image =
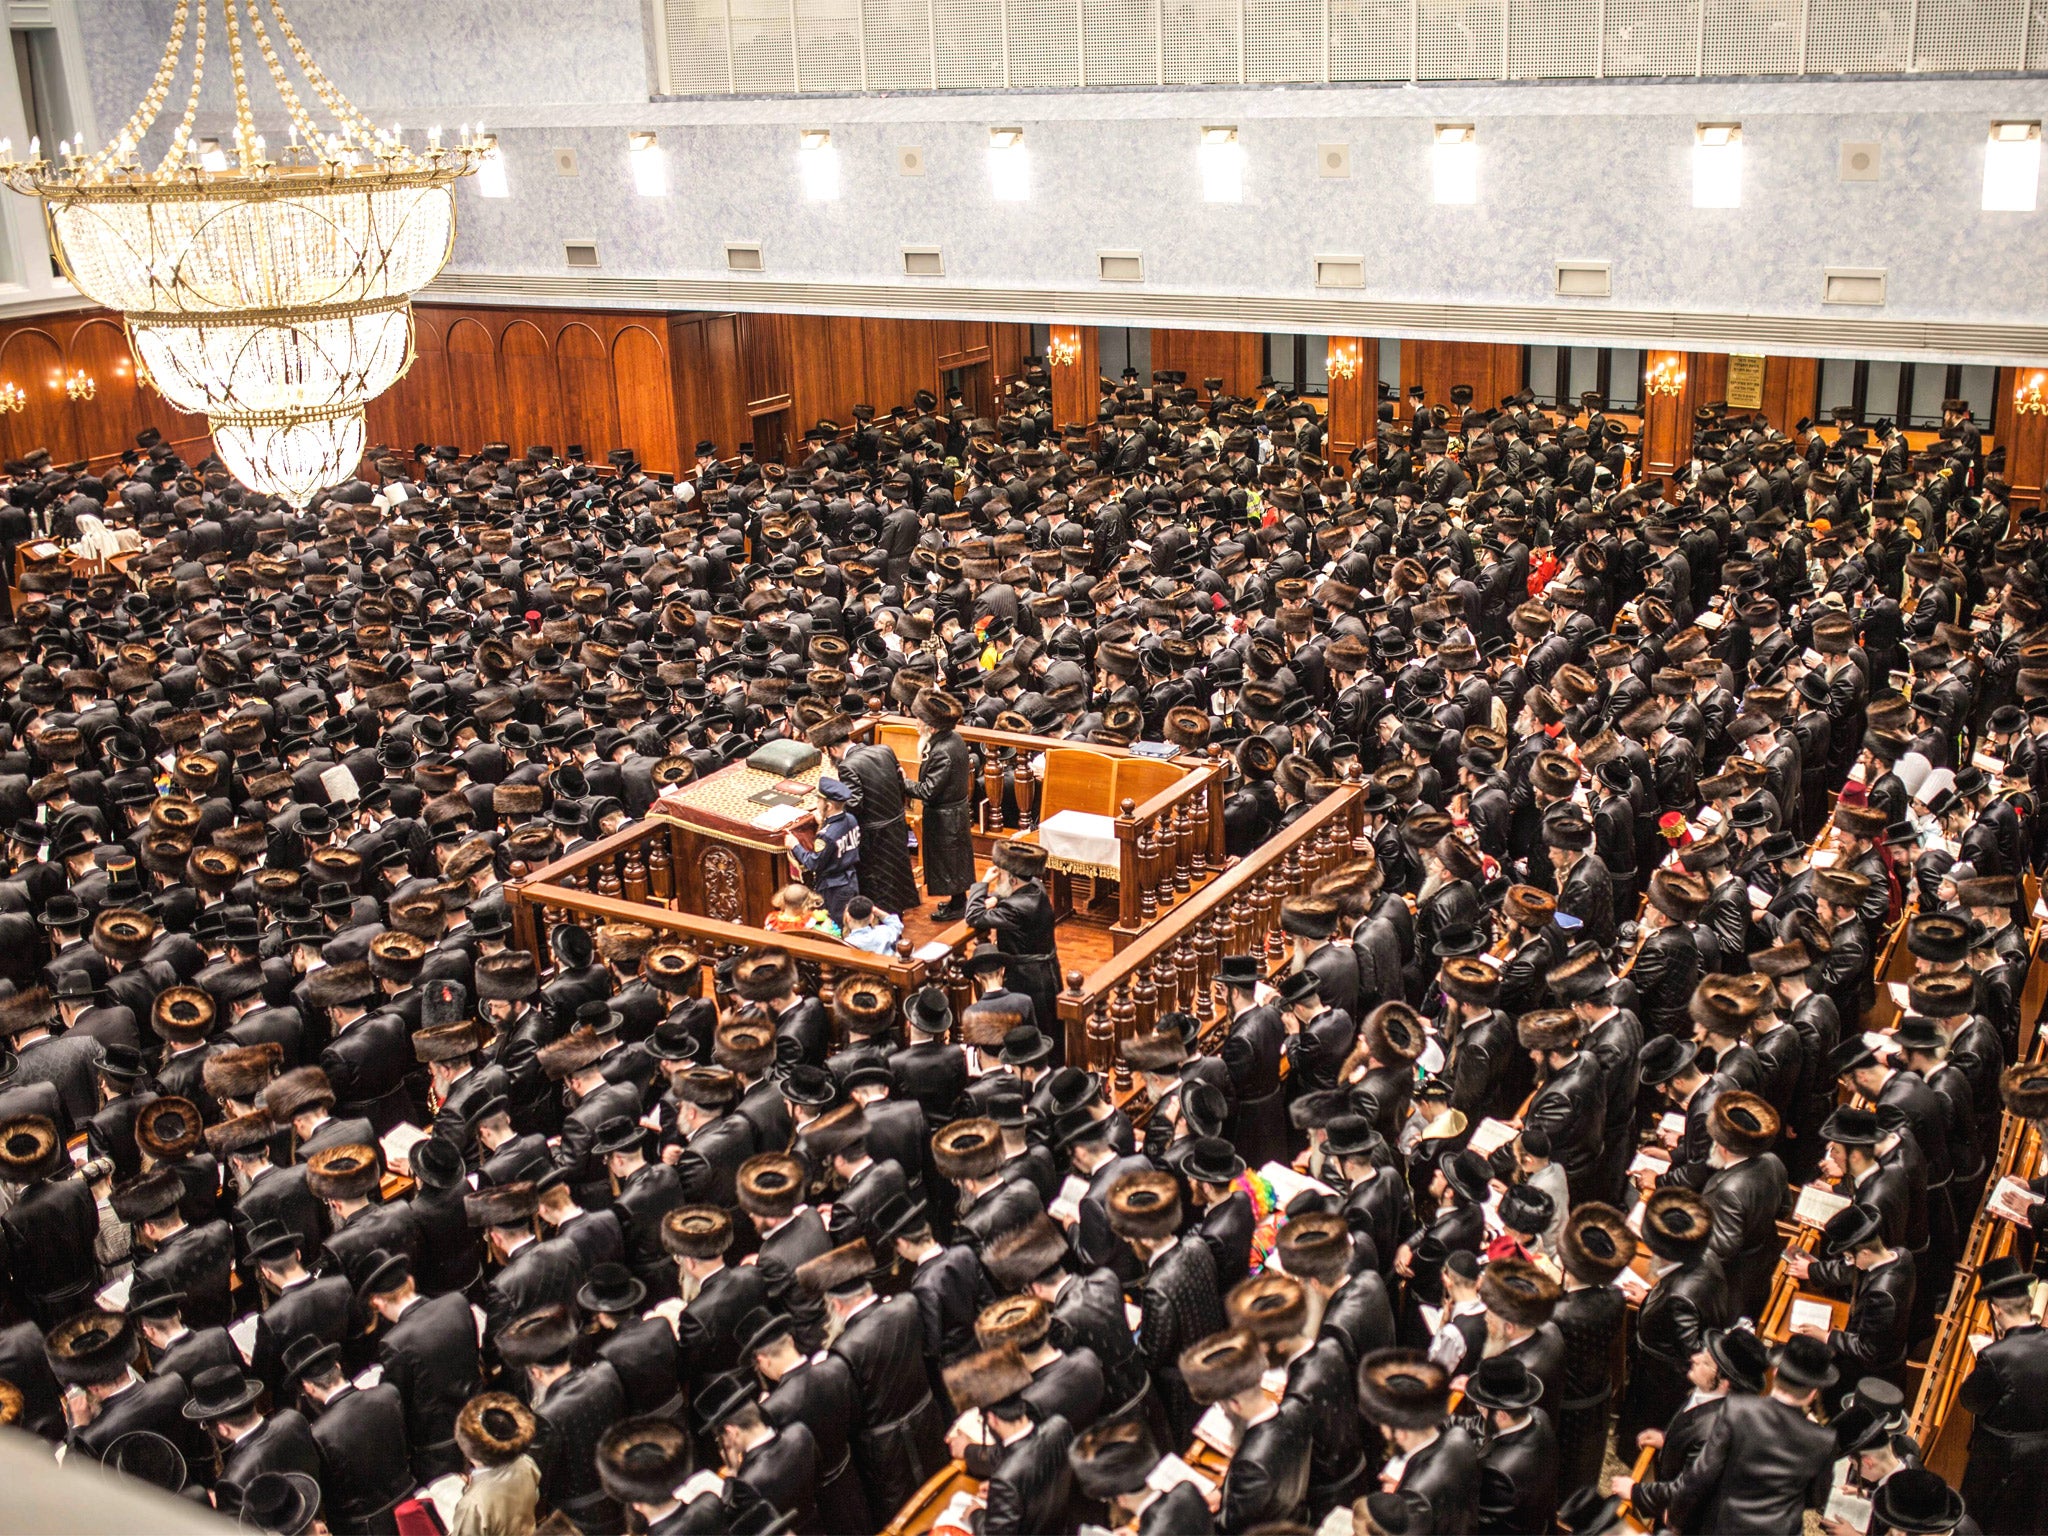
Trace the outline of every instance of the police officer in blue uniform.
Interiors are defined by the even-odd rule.
[[[845,905],[859,891],[858,872],[860,825],[847,806],[853,795],[852,787],[834,776],[821,777],[818,787],[821,822],[813,847],[806,849],[792,833],[784,838],[792,859],[798,865],[810,885],[822,899],[834,924],[843,927]]]

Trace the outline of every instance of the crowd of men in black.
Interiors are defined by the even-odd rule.
[[[182,1490],[268,1531],[417,1529],[414,1490],[457,1475],[456,1532],[877,1531],[954,1455],[980,1483],[980,1536],[1076,1529],[1607,1532],[1621,1505],[1675,1530],[1784,1533],[1827,1502],[1843,1456],[1880,1532],[2048,1530],[2048,1347],[2019,1261],[1983,1275],[1996,1329],[1961,1390],[1976,1425],[1960,1491],[1920,1467],[1901,1393],[1981,1198],[2004,1111],[2048,1120],[2048,1070],[2017,1061],[2029,870],[2042,866],[2048,693],[2041,522],[2014,514],[1961,401],[1930,448],[1845,421],[1834,438],[1707,410],[1674,490],[1633,482],[1628,434],[1603,413],[1388,400],[1350,470],[1325,461],[1315,408],[1276,390],[1242,401],[1168,373],[1105,388],[1099,422],[1057,429],[1035,370],[987,421],[932,397],[811,431],[800,465],[713,456],[674,478],[547,447],[388,451],[304,512],[261,498],[145,433],[116,469],[10,462],[0,537],[12,549],[97,519],[141,547],[107,575],[29,559],[0,639],[0,789],[10,874],[0,885],[2,1418],[57,1448]],[[1288,963],[1225,956],[1220,1041],[1182,1014],[1120,1045],[1149,1106],[1139,1124],[1064,1052],[1042,852],[1010,841],[978,880],[966,815],[977,786],[962,721],[1072,741],[1163,742],[1226,764],[1229,851],[1242,855],[1361,777],[1369,848],[1284,904]],[[542,955],[514,947],[504,881],[644,815],[657,795],[780,737],[807,739],[851,790],[861,896],[894,913],[933,899],[983,929],[972,1007],[847,976],[826,1004],[779,949],[712,962],[638,924],[554,928]],[[1797,1273],[1850,1303],[1845,1324],[1768,1347],[1754,1333],[1784,1247],[1776,1221],[1804,1182],[1848,1198]],[[1876,956],[1906,913],[1916,971],[1895,1033],[1866,1035]],[[916,780],[850,728],[871,710],[912,713],[927,735]],[[1219,1487],[1181,1476],[1201,1422],[1235,1448]],[[1657,1447],[1646,1481],[1602,1474],[1643,1444]],[[925,801],[918,888],[905,798]],[[1280,1201],[1268,1163],[1319,1181]]]

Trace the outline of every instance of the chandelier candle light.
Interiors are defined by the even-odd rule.
[[[1647,371],[1645,377],[1645,388],[1650,395],[1675,398],[1682,392],[1687,378],[1683,364],[1674,359],[1668,358],[1660,361]]]
[[[452,250],[455,223],[454,182],[476,170],[492,146],[479,125],[445,147],[436,128],[410,146],[399,128],[378,129],[335,87],[302,45],[279,0],[178,0],[165,50],[145,98],[112,143],[94,152],[66,143],[52,162],[32,139],[26,161],[0,140],[0,175],[14,191],[41,199],[53,254],[82,295],[121,312],[140,372],[174,407],[208,416],[221,459],[244,484],[302,505],[355,470],[365,444],[365,404],[403,378],[413,359],[412,295],[437,276]],[[222,13],[236,116],[231,150],[193,136],[206,63],[208,16],[218,6]],[[274,160],[256,125],[245,70],[243,16],[287,118],[287,141]],[[190,94],[162,157],[152,168],[139,157],[185,54],[191,34]],[[332,126],[323,127],[288,75],[264,18],[265,11]]]

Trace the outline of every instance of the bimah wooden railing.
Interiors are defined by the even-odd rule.
[[[646,924],[674,941],[687,943],[709,961],[768,948],[784,949],[796,960],[808,986],[829,1004],[838,977],[857,973],[879,977],[904,995],[930,981],[946,986],[957,1011],[971,999],[971,985],[953,962],[969,935],[963,924],[943,931],[933,943],[946,947],[943,956],[929,946],[913,955],[909,941],[900,939],[893,954],[876,955],[838,941],[707,918],[675,909],[679,827],[657,814],[529,873],[516,868],[507,888],[516,945],[535,955],[545,972],[550,962],[549,938],[554,927],[563,923],[588,928],[619,921]]]
[[[1116,827],[1117,863],[1094,872],[1117,883],[1118,911],[1113,933],[1121,944],[1225,867],[1223,812],[1225,772],[1219,750],[1165,758],[1106,745],[1064,741],[1037,735],[963,726],[959,730],[980,762],[974,785],[974,834],[977,856],[985,858],[993,842],[1016,835],[1036,838],[1045,820],[1065,809],[1110,817]],[[913,777],[919,760],[917,724],[906,716],[868,716],[855,723],[854,739],[887,745]]]
[[[1134,1033],[1148,1032],[1162,1015],[1179,1010],[1194,1013],[1206,1026],[1226,1012],[1214,985],[1222,954],[1256,952],[1277,961],[1287,948],[1278,923],[1281,902],[1365,851],[1362,786],[1353,783],[1332,791],[1299,818],[1157,921],[1091,975],[1070,972],[1057,1006],[1066,1036],[1067,1062],[1105,1073],[1118,1097],[1128,1093],[1132,1079],[1119,1047]]]

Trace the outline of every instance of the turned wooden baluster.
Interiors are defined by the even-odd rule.
[[[1208,875],[1207,852],[1210,787],[1204,786],[1194,797],[1190,847],[1190,884],[1195,885],[1203,883]]]
[[[1197,1002],[1201,995],[1200,963],[1195,945],[1195,935],[1184,931],[1175,949],[1172,961],[1175,968],[1177,984],[1177,1007],[1191,1013],[1197,1011]]]
[[[666,903],[672,900],[676,894],[673,877],[673,865],[667,836],[657,836],[647,845],[646,866],[649,892],[655,900]]]
[[[1084,1061],[1092,1057],[1092,1048],[1088,1043],[1093,1034],[1093,1016],[1083,1014],[1083,1049],[1077,1053],[1067,1035],[1068,1023],[1063,1016],[1048,1026],[1041,1026],[1048,1030],[1057,1029],[1070,1061],[1077,1055]],[[1085,1000],[1084,993],[1086,977],[1077,969],[1066,972],[1066,987],[1061,1002],[1070,1004],[1077,1012]]]
[[[1175,807],[1176,856],[1173,876],[1176,892],[1185,895],[1192,887],[1192,824],[1189,801],[1183,800]]]
[[[1154,819],[1154,842],[1156,865],[1154,876],[1156,903],[1161,910],[1171,907],[1176,897],[1174,881],[1174,869],[1176,861],[1176,837],[1170,811]]]
[[[1121,1068],[1122,1080],[1117,1085],[1117,1092],[1128,1092],[1130,1082],[1128,1065],[1122,1058],[1121,1045],[1133,1032],[1135,1014],[1130,981],[1126,981],[1117,987],[1112,1000],[1109,1017],[1110,1031],[1106,1044],[1108,1052],[1097,1069],[1106,1072]]]
[[[1020,751],[1016,755],[1013,771],[1013,789],[1019,816],[1020,830],[1031,830],[1037,827],[1037,782],[1031,754]]]
[[[1212,915],[1200,924],[1195,937],[1195,947],[1199,968],[1199,985],[1190,992],[1195,1012],[1205,1020],[1213,1019],[1217,1012],[1217,1000],[1214,993],[1215,978],[1218,970],[1221,941],[1218,916]]]
[[[1126,1035],[1119,1035],[1120,1042],[1130,1034],[1150,1034],[1161,1009],[1161,994],[1155,978],[1155,966],[1149,962],[1137,972],[1132,985],[1132,1028]]]
[[[576,890],[584,889],[580,875],[572,871],[563,873],[553,882],[567,889]]]
[[[623,886],[615,859],[606,859],[598,867],[596,879],[596,894],[614,900],[620,899],[623,890]]]
[[[1287,941],[1279,924],[1279,909],[1286,896],[1288,888],[1281,878],[1269,873],[1263,882],[1266,896],[1262,927],[1264,942],[1263,949],[1269,963],[1283,958],[1287,951]]]
[[[1158,992],[1156,1017],[1179,1011],[1183,1007],[1179,971],[1174,956],[1169,952],[1162,952],[1153,963],[1153,972]]]
[[[1158,904],[1156,884],[1153,874],[1156,856],[1152,821],[1139,824],[1137,835],[1137,866],[1139,877],[1140,916],[1142,921],[1149,924],[1157,916]]]
[[[1002,811],[1003,786],[1002,769],[999,752],[991,747],[984,755],[983,782],[982,831],[995,836],[1004,830]]]
[[[645,904],[648,896],[648,874],[640,844],[632,844],[625,850],[622,860],[622,876],[625,900]]]

